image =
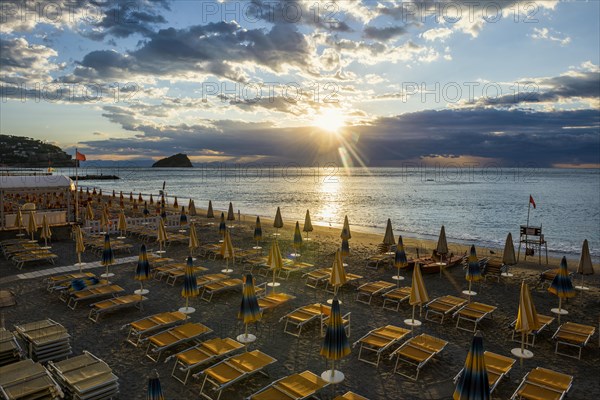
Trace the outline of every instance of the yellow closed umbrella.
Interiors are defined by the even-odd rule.
[[[515,331],[520,332],[522,336],[521,343],[521,348],[518,348],[511,350],[512,354],[522,359],[525,358],[531,358],[534,354],[530,351],[525,349],[526,337],[533,331],[539,329],[539,322],[536,309],[531,299],[529,288],[526,282],[523,280],[521,287],[517,319],[515,326]]]
[[[14,227],[19,229],[19,236],[23,236],[25,234],[21,234],[21,230],[24,228],[23,223],[23,219],[21,210],[20,207],[17,211],[14,224]]]
[[[278,229],[282,228],[284,226],[281,214],[280,208],[278,206],[277,208],[276,215],[274,220],[273,227],[277,228],[276,229],[276,233],[273,235],[277,238],[278,235],[279,237]]]
[[[306,238],[305,240],[309,241],[310,239],[308,235],[310,231],[311,233],[314,229],[312,225],[310,214],[308,209],[307,209],[305,217],[305,219],[303,227],[303,231],[306,232]]]
[[[225,259],[227,263],[226,268],[220,272],[226,273],[230,273],[234,270],[229,268],[229,258],[234,259],[234,249],[232,243],[231,237],[228,229],[226,229],[223,242],[221,246],[220,253],[223,259]]]
[[[28,223],[27,228],[28,233],[31,235],[31,241],[34,241],[34,235],[38,228],[35,220],[35,216],[33,211],[32,210],[29,214],[29,219]]]
[[[395,240],[392,227],[391,221],[389,218],[387,221],[385,234],[384,235],[383,244],[387,245],[388,250],[389,250],[391,246],[395,244]]]
[[[162,219],[158,219],[157,234],[157,241],[159,244],[159,250],[157,253],[161,254],[166,252],[163,249],[163,245],[166,244],[168,237],[164,224]]]
[[[196,228],[194,223],[190,224],[189,245],[188,245],[190,252],[190,257],[193,257],[195,249],[197,249],[200,245],[199,240],[197,236]]]
[[[421,325],[421,321],[415,320],[415,309],[418,304],[421,308],[424,303],[427,303],[429,300],[428,294],[425,287],[421,272],[420,266],[418,263],[414,265],[411,289],[409,300],[409,304],[413,306],[412,313],[412,318],[404,321],[404,322],[412,327]]]
[[[345,284],[347,280],[342,258],[341,252],[338,248],[336,251],[332,267],[332,271],[330,276],[329,283],[331,285],[334,287],[334,297],[337,296],[338,288]]]
[[[123,209],[119,214],[118,225],[117,229],[119,230],[121,234],[122,235],[117,238],[120,239],[124,239],[125,237],[125,232],[127,229],[127,223],[124,211]]]
[[[274,240],[269,253],[267,261],[267,266],[273,270],[273,282],[266,284],[272,287],[274,292],[276,287],[280,285],[280,283],[275,281],[276,276],[278,272],[282,269],[283,265],[283,260],[280,249],[276,240]]]
[[[44,239],[45,246],[43,246],[47,249],[51,248],[48,245],[48,240],[51,239],[52,233],[45,214],[43,216],[42,223],[42,227],[40,235],[40,239]]]
[[[92,207],[90,202],[88,202],[86,208],[86,218],[89,222],[90,221],[94,219],[94,215]]]
[[[105,207],[102,212],[100,218],[100,226],[101,230],[103,229],[105,229],[99,233],[103,234],[106,234],[108,231],[108,226],[109,220],[108,211],[106,207]]]
[[[85,251],[85,247],[82,230],[80,226],[76,226],[75,234],[76,246],[76,250],[78,261],[77,265],[80,269],[80,273],[82,270],[82,266],[86,264],[81,261],[81,254]]]
[[[591,258],[588,241],[586,238],[583,243],[579,262],[578,267],[576,272],[581,275],[581,284],[574,287],[582,292],[590,289],[583,285],[583,279],[584,275],[590,275],[594,274],[594,270]]]

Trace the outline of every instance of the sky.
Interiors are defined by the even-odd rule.
[[[32,137],[54,143],[71,153],[77,148],[90,159],[143,164],[177,153],[186,153],[195,164],[215,162],[264,164],[271,163],[310,165],[332,163],[346,166],[459,165],[522,167],[600,167],[600,1],[447,0],[375,1],[308,0],[304,1],[106,0],[3,0],[0,6],[0,133]]]

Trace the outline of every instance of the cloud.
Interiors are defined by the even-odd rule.
[[[375,26],[366,26],[363,31],[364,37],[368,39],[380,40],[384,40],[384,41],[403,35],[407,33],[406,27],[400,26],[392,26],[380,28]]]
[[[0,38],[0,66],[2,67],[0,71],[0,82],[12,86],[16,86],[27,83],[31,85],[47,83],[53,80],[49,73],[62,69],[64,65],[56,63],[50,60],[54,58],[59,54],[53,49],[42,45],[31,44],[24,38],[7,39]]]
[[[451,29],[442,27],[443,28],[438,28],[430,29],[424,32],[422,35],[423,38],[428,41],[433,41],[438,40],[443,41],[449,37],[452,33],[453,32]]]
[[[546,40],[554,42],[558,42],[562,46],[566,46],[571,42],[571,38],[559,32],[555,31],[551,31],[547,28],[533,28],[533,33],[531,35],[532,38],[538,40]]]

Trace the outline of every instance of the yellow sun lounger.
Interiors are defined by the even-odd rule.
[[[427,311],[425,315],[425,319],[434,322],[439,322],[435,320],[430,318],[429,315],[430,313],[441,317],[440,324],[444,322],[445,317],[466,304],[468,300],[454,296],[446,295],[435,299],[426,304]]]
[[[570,322],[566,322],[559,327],[553,336],[553,339],[556,340],[555,353],[558,354],[574,358],[581,359],[582,350],[587,344],[595,332],[595,327],[593,326],[584,325]],[[579,349],[578,355],[576,357],[570,354],[563,353],[559,352],[559,345],[561,344],[567,346],[575,347]]]
[[[388,254],[384,253],[382,254],[377,254],[369,257],[366,262],[366,268],[371,268],[376,269],[381,265],[379,264],[387,265],[391,264],[391,263],[393,259],[393,254]]]
[[[201,297],[204,301],[210,302],[215,294],[224,291],[236,289],[242,287],[243,283],[242,279],[236,278],[231,278],[229,279],[222,280],[215,282],[209,283],[204,285]]]
[[[56,381],[50,375],[44,366],[30,359],[26,359],[0,368],[0,397],[7,400],[20,399],[56,399],[65,397]]]
[[[96,277],[94,273],[88,272],[83,272],[81,273],[75,273],[60,275],[51,276],[46,279],[47,285],[47,290],[50,292],[54,290],[61,289],[68,285],[71,281],[75,279],[90,278]]]
[[[199,375],[204,375],[204,379],[200,391],[200,395],[210,400],[213,400],[204,390],[207,383],[211,385],[213,390],[217,392],[217,396],[214,400],[219,400],[224,389],[256,373],[261,373],[265,375],[263,369],[278,360],[258,350],[255,350],[230,357],[202,371]]]
[[[555,318],[554,317],[537,314],[539,324],[537,328],[529,333],[532,338],[532,342],[530,343],[532,347],[534,346],[536,337],[547,327],[554,322]],[[517,333],[514,328],[516,324],[517,320],[515,319],[510,326],[512,330],[512,340],[521,343],[521,335],[515,337]]]
[[[318,269],[307,273],[303,276],[306,276],[306,281],[305,285],[316,289],[321,283],[325,284],[325,283],[330,276],[331,272],[331,268],[321,268],[323,269]]]
[[[453,314],[454,317],[458,316],[456,323],[456,329],[461,329],[464,331],[473,332],[477,331],[477,324],[483,319],[487,317],[492,318],[492,313],[499,307],[492,306],[474,301],[465,305]],[[460,326],[460,321],[464,320],[473,323],[473,329],[467,329]]]
[[[264,296],[258,298],[258,304],[262,312],[269,310],[286,303],[291,300],[295,298],[295,297],[285,293],[274,293],[272,292]]]
[[[166,283],[174,287],[177,280],[178,279],[184,277],[185,273],[185,267],[181,268],[176,268],[166,272]],[[207,268],[200,266],[196,266],[192,268],[194,272],[194,273],[198,273],[207,271]]]
[[[394,368],[394,372],[413,380],[417,381],[421,369],[435,356],[443,350],[448,343],[447,341],[425,334],[420,335],[412,338],[403,344],[390,355],[391,360],[395,355],[397,358],[396,363]],[[399,366],[401,361],[407,363],[416,367],[416,375],[409,375],[399,371]]]
[[[344,394],[336,397],[332,400],[369,400],[369,399],[363,396],[362,396],[350,391],[349,391]]]
[[[296,373],[280,379],[272,383],[249,397],[250,400],[300,400],[307,399],[314,396],[318,391],[329,385],[329,383],[310,371],[307,370],[300,373]]]
[[[174,358],[176,359],[171,376],[186,385],[187,380],[194,369],[217,359],[231,354],[236,351],[244,348],[244,345],[231,338],[214,338],[201,343],[169,357],[164,361],[167,362]],[[183,376],[178,376],[179,372],[183,373]]]
[[[197,284],[198,288],[202,288],[206,285],[210,283],[217,282],[223,280],[229,279],[230,277],[229,275],[222,273],[217,273],[213,274],[209,274],[197,276]]]
[[[523,379],[521,383],[511,398],[512,399],[543,400],[562,400],[570,389],[572,385],[573,376],[568,375],[540,367],[537,367],[528,373]]]
[[[366,283],[358,287],[358,291],[356,301],[362,302],[366,304],[370,304],[373,297],[391,289],[396,285],[393,283],[382,281],[372,282]]]
[[[289,279],[290,274],[304,271],[310,268],[314,268],[314,264],[303,262],[296,262],[291,264],[285,264],[280,270],[278,276],[279,277],[286,280]]]
[[[76,292],[72,293],[67,303],[68,307],[74,310],[80,301],[86,301],[94,299],[105,296],[109,296],[117,294],[126,290],[118,285],[107,285],[105,286],[90,288]]]
[[[153,276],[155,280],[162,280],[162,278],[166,276],[169,271],[180,269],[184,269],[186,267],[186,263],[170,263],[164,265],[158,266],[152,269]]]
[[[411,287],[399,287],[401,288],[396,288],[384,293],[382,296],[384,300],[383,305],[383,309],[393,310],[394,311],[399,311],[400,303],[408,300],[410,296]],[[386,306],[389,302],[392,306]]]
[[[152,360],[158,362],[162,353],[167,350],[175,346],[188,342],[197,340],[202,335],[212,332],[212,329],[200,323],[194,323],[190,322],[182,325],[173,327],[167,330],[148,337],[143,341],[148,341],[148,345],[146,351],[146,356]]]
[[[126,340],[130,343],[137,347],[141,341],[142,337],[156,331],[163,329],[167,329],[173,326],[183,323],[188,317],[187,315],[178,311],[166,312],[155,314],[133,322],[129,324],[130,329]],[[122,329],[127,326],[126,324]]]
[[[294,336],[299,337],[304,326],[313,320],[318,319],[321,315],[321,303],[314,303],[316,304],[311,304],[300,307],[282,317],[279,321],[280,323],[285,319],[284,332]],[[288,326],[293,327],[295,330],[288,330]]]
[[[131,294],[132,295],[127,295],[113,298],[94,303],[90,305],[92,308],[88,316],[89,319],[97,323],[101,314],[119,309],[130,306],[133,306],[141,310],[143,309],[142,302],[147,300],[148,298],[141,295]]]
[[[378,366],[382,354],[393,345],[395,345],[411,332],[410,330],[392,325],[386,325],[386,326],[372,330],[356,341],[353,345],[353,347],[360,343],[360,348],[358,358],[360,360],[373,365]],[[372,361],[362,357],[363,350],[376,353],[376,361]]]
[[[509,374],[516,361],[515,359],[487,351],[484,351],[484,357],[490,390],[491,394],[502,379]],[[456,384],[461,376],[464,372],[464,368],[454,377],[454,384]]]

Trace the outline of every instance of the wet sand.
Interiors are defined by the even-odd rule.
[[[175,310],[186,304],[181,295],[181,280],[174,288],[161,281],[147,281],[144,285],[150,292],[141,312],[132,308],[102,316],[97,324],[87,319],[88,307],[85,303],[72,311],[53,294],[47,292],[42,279],[12,280],[17,273],[49,269],[50,265],[26,266],[21,272],[3,258],[0,262],[0,288],[15,291],[18,305],[3,309],[7,328],[11,329],[16,324],[51,318],[63,324],[72,336],[74,355],[88,350],[108,363],[120,380],[120,399],[145,399],[147,376],[156,368],[160,374],[165,398],[172,399],[198,398],[201,381],[192,378],[185,386],[170,376],[173,362],[155,364],[144,356],[144,350],[124,342],[128,331],[120,329],[124,324],[158,312]],[[448,341],[447,349],[422,369],[418,383],[393,373],[394,361],[384,356],[378,368],[358,360],[358,346],[335,367],[344,372],[346,380],[321,392],[322,398],[331,398],[350,390],[372,399],[449,399],[454,389],[453,378],[463,366],[473,334],[455,328],[455,320],[446,320],[443,325],[428,321],[415,330],[415,335],[424,332]],[[232,386],[223,393],[222,399],[242,399],[281,377],[308,369],[318,374],[326,369],[325,360],[318,355],[321,342],[317,324],[309,326],[300,338],[283,333],[283,323],[278,322],[283,315],[299,306],[328,300],[332,294],[305,286],[305,278],[293,274],[277,289],[295,296],[293,301],[267,312],[261,322],[250,326],[249,331],[257,335],[257,341],[249,348],[259,349],[279,360],[268,368],[269,378],[259,374]],[[545,289],[536,286],[539,273],[547,267],[528,262],[521,262],[510,271],[516,276],[474,284],[473,288],[478,294],[473,300],[497,306],[492,319],[483,321],[479,327],[483,335],[485,349],[508,356],[517,343],[511,341],[510,323],[516,318],[521,280],[525,279],[532,288],[532,298],[539,314],[550,315],[550,309],[557,306],[559,300]],[[558,325],[555,321],[550,328],[539,335],[533,348],[534,358],[516,364],[508,379],[501,383],[493,394],[496,399],[509,399],[523,376],[534,367],[541,366],[574,376],[573,387],[567,397],[571,399],[589,399],[599,396],[600,356],[597,333],[593,336],[580,361],[554,354],[554,343],[551,338]],[[382,300],[377,298],[369,305],[355,301],[355,287],[343,287],[340,294],[342,313],[351,312],[351,344],[372,329],[388,324],[404,326],[403,321],[411,316],[411,307],[403,302],[398,312],[382,309]],[[189,302],[196,310],[190,321],[201,322],[214,330],[207,337],[234,337],[243,332],[243,327],[236,318],[241,297],[240,290],[217,294],[210,304],[196,297]],[[393,282],[394,268],[366,269],[365,259],[374,253],[383,236],[359,232],[353,229],[347,271],[364,276],[358,283],[376,280]],[[600,313],[600,278],[598,274],[584,278],[591,290],[562,304],[570,313],[561,320],[597,326]],[[315,268],[331,266],[333,255],[340,242],[340,229],[316,226],[303,248],[301,260],[314,264]],[[467,285],[462,268],[456,267],[445,271],[442,277],[437,274],[423,275],[430,299],[447,294],[461,296]],[[246,249],[254,245],[252,238],[254,217],[248,216],[231,231],[234,246]],[[134,279],[135,263],[110,267],[116,275],[112,280],[131,293],[140,286]],[[73,242],[53,243],[53,249],[60,257],[56,265],[70,265],[76,262]],[[415,256],[417,246],[421,256],[429,254],[435,243],[405,238],[404,243],[409,256]],[[293,222],[288,220],[278,239],[284,256],[292,252]],[[216,225],[198,229],[201,243],[215,243],[219,238]],[[174,244],[167,251],[167,256],[182,262],[188,252],[187,244]],[[207,267],[210,273],[220,272],[225,261],[199,259],[194,264]],[[271,221],[262,219],[264,237],[274,232]],[[450,250],[456,254],[463,253],[467,248],[449,243]],[[135,245],[132,254],[136,254],[140,242],[135,236],[126,240]],[[405,271],[401,286],[410,286],[411,274]],[[98,261],[98,257],[86,251],[84,261]],[[479,257],[490,256],[489,249],[478,249]],[[241,276],[241,266],[235,264],[233,276]],[[259,284],[271,277],[255,276]],[[264,240],[262,245],[267,252],[270,240]],[[501,256],[501,250],[494,249],[496,258]],[[148,248],[157,249],[156,243],[150,243]],[[568,268],[573,271],[577,264],[571,263]],[[91,271],[102,274],[102,267]],[[130,255],[118,252],[117,258]],[[559,260],[550,260],[555,267]]]

